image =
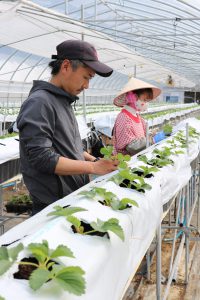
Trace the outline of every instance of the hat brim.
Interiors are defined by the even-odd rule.
[[[161,89],[151,84],[135,78],[130,78],[128,82],[126,84],[114,99],[113,102],[116,106],[121,107],[123,107],[126,103],[126,97],[125,97],[127,92],[134,91],[141,89],[147,88],[151,88],[153,93],[153,98],[150,100],[153,100],[158,97],[161,93]]]
[[[106,65],[98,61],[89,61],[83,60],[82,62],[86,65],[92,69],[99,75],[103,77],[108,77],[113,73],[113,69]]]

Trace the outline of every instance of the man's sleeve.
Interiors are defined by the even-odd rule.
[[[31,165],[36,169],[42,172],[49,173],[54,173],[56,165],[58,161],[60,155],[54,152],[52,145],[54,133],[56,116],[55,112],[53,108],[47,104],[42,103],[41,99],[34,98],[24,102],[22,106],[21,110],[17,119],[17,124],[20,134],[20,143],[22,143],[22,147],[24,147],[27,158]]]

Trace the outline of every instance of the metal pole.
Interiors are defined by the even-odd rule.
[[[68,0],[65,0],[65,15],[68,15],[69,10],[68,7]]]
[[[87,91],[83,90],[83,115],[85,122],[87,122],[86,115],[86,92]],[[82,41],[84,41],[84,35],[82,32]],[[82,6],[82,12],[83,10],[83,4]],[[83,16],[83,11],[82,13],[82,18]]]
[[[161,223],[160,223],[157,229],[156,236],[156,242],[157,240],[156,247],[156,299],[159,300],[161,299]]]
[[[185,282],[187,285],[188,281],[188,271],[189,255],[189,239],[188,234],[185,234]],[[186,225],[186,229],[189,225],[189,199],[190,201],[189,196],[189,184],[188,182],[187,189],[186,198],[185,213]]]
[[[169,274],[171,273],[173,262],[174,258],[175,250],[176,241],[177,229],[175,229],[174,234],[173,242],[172,251],[170,263]],[[180,211],[181,201],[182,197],[182,193],[180,193],[179,198],[177,213],[176,221],[175,225],[178,226],[178,219]]]
[[[146,148],[150,147],[149,146],[149,125],[147,121],[146,126]]]
[[[95,0],[94,3],[94,19],[96,22],[97,18],[97,0]],[[96,24],[94,27],[95,31],[96,29]]]
[[[134,66],[134,76],[136,79],[137,70],[137,66],[135,64]]]
[[[3,189],[1,183],[0,185],[0,216],[4,215],[3,214]]]
[[[84,22],[84,5],[82,3],[81,8],[81,22]]]
[[[151,266],[150,257],[150,249],[148,248],[146,255],[147,269],[147,279],[150,280],[150,264]]]
[[[169,214],[168,212],[169,216],[168,223],[170,227],[171,225],[171,206],[169,209]]]
[[[187,151],[188,156],[189,154],[189,125],[190,124],[186,123],[186,139]]]
[[[198,181],[197,196],[197,229],[199,233],[199,223],[200,207],[200,198],[199,200],[200,196],[200,164],[198,160],[198,170],[197,168],[198,172],[197,170]]]

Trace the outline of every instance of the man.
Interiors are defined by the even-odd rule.
[[[28,98],[22,105],[17,121],[20,139],[20,149],[21,169],[25,183],[30,193],[33,203],[33,215],[41,210],[48,205],[78,189],[89,182],[88,174],[96,174],[101,175],[106,174],[117,169],[118,161],[101,160],[97,160],[87,152],[83,152],[82,144],[75,116],[71,105],[78,99],[77,95],[85,89],[89,88],[89,81],[96,73],[104,77],[110,76],[113,71],[110,67],[102,63],[98,59],[95,48],[87,42],[75,40],[67,40],[57,46],[57,55],[51,55],[54,60],[49,63],[52,76],[50,82],[40,81],[35,81],[31,90]]]

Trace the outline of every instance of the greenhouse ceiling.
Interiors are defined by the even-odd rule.
[[[159,0],[111,0],[64,0],[36,0],[31,2],[25,1],[0,1],[0,80],[30,82],[34,79],[47,79],[49,75],[48,64],[51,54],[55,54],[56,45],[66,39],[83,39],[94,44],[98,51],[100,59],[115,69],[115,73],[109,80],[109,86],[119,85],[120,77],[124,80],[129,76],[135,76],[144,80],[156,82],[163,86],[172,86],[184,88],[191,88],[195,86],[197,90],[200,85],[200,15],[199,0],[186,1],[178,0],[165,1]],[[98,77],[97,83],[102,83],[102,88],[107,81]]]

